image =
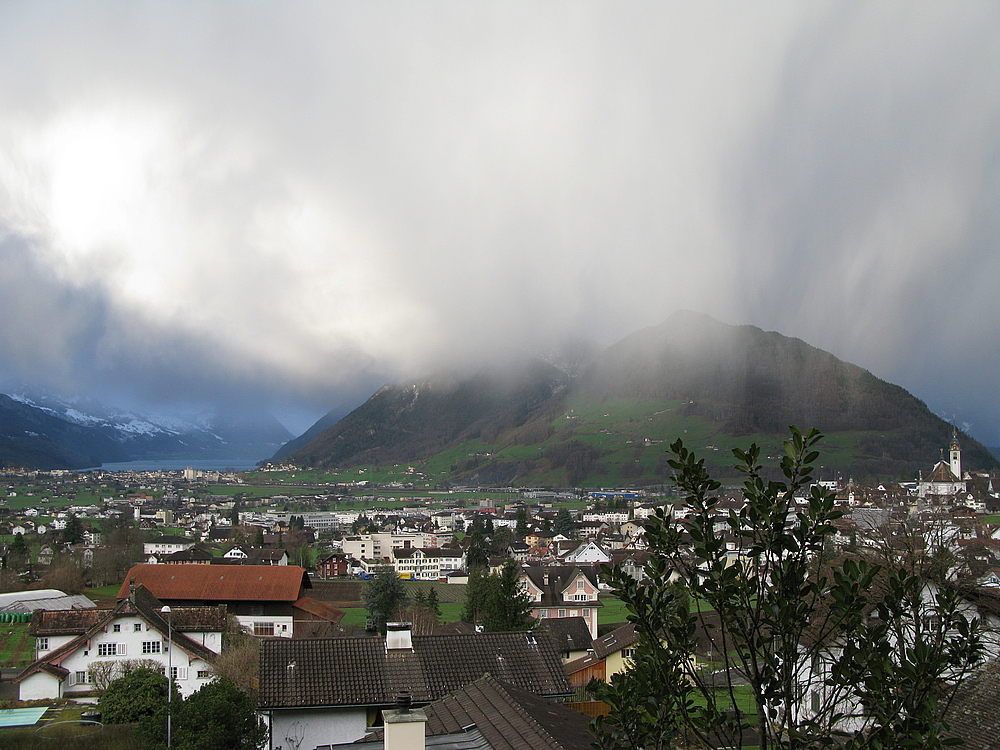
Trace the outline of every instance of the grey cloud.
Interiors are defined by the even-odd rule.
[[[360,397],[367,385],[514,348],[540,348],[580,331],[607,342],[686,307],[800,336],[914,390],[937,409],[965,410],[977,433],[1000,442],[1000,415],[985,404],[998,341],[990,280],[997,279],[996,240],[997,11],[990,6],[795,4],[687,6],[679,4],[289,3],[169,5],[35,3],[0,5],[0,102],[8,127],[0,140],[0,217],[17,272],[40,300],[0,326],[9,347],[0,369],[57,374],[67,382],[110,382],[137,398],[210,399],[235,387],[291,406]],[[81,205],[94,205],[96,218],[51,210],[53,187],[81,181],[51,150],[66,136],[59,123],[109,160]],[[65,248],[66,233],[95,238],[83,248]],[[115,136],[132,159],[116,164]],[[38,338],[37,354],[18,341]],[[963,279],[949,291],[941,277]]]

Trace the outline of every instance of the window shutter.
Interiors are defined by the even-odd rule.
[[[187,680],[188,676],[189,668],[187,667],[177,667],[177,674],[176,679],[183,680]]]
[[[127,644],[123,642],[117,643],[117,655],[123,656],[126,655],[126,648]]]

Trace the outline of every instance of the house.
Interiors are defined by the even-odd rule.
[[[335,551],[322,556],[318,559],[315,567],[317,575],[326,578],[331,578],[345,576],[349,574],[350,568],[350,560],[349,556],[342,552]]]
[[[638,638],[633,624],[626,624],[594,641],[590,653],[568,662],[565,667],[571,683],[575,687],[586,687],[592,679],[608,682],[613,675],[625,670],[634,652],[634,648]]]
[[[521,570],[521,583],[531,600],[531,614],[536,619],[572,617],[581,617],[587,622],[592,638],[597,638],[597,611],[602,605],[599,599],[598,581],[594,569],[580,566],[528,566]]]
[[[196,544],[188,549],[172,553],[161,555],[151,555],[149,559],[162,564],[200,564],[204,565],[211,564],[217,559],[210,552]]]
[[[141,564],[132,567],[119,592],[119,597],[126,596],[131,583],[142,584],[165,604],[183,606],[225,604],[228,612],[255,635],[291,638],[298,622],[303,622],[311,633],[314,629],[317,612],[324,611],[337,622],[343,614],[340,610],[314,606],[321,604],[304,595],[304,590],[312,587],[308,575],[303,568],[296,566],[244,565],[198,565],[182,566]]]
[[[390,623],[386,638],[263,639],[260,643],[260,711],[265,714],[272,733],[272,746],[283,744],[282,737],[297,737],[301,748],[358,740],[381,719],[380,710],[394,706],[399,693],[408,691],[415,706],[427,705],[465,687],[486,674],[534,695],[553,698],[571,695],[572,691],[550,638],[528,632],[484,633],[413,636],[408,623]]]
[[[552,640],[564,663],[584,656],[592,650],[594,641],[591,635],[588,623],[581,617],[567,617],[565,618],[549,618],[541,621],[535,632],[545,632]]]
[[[143,550],[146,556],[154,556],[158,557],[182,551],[194,546],[195,541],[184,537],[172,535],[161,535],[150,540],[144,543]]]
[[[278,549],[254,547],[245,547],[241,545],[235,545],[223,555],[223,559],[236,563],[259,565],[288,565],[288,559],[287,552],[283,549]]]
[[[826,680],[842,657],[842,645],[836,640],[816,641],[820,646],[808,664],[803,665],[798,676],[798,690],[802,697],[800,704],[794,707],[800,716],[807,718],[819,712],[837,695]],[[982,635],[981,664],[1000,657],[1000,593],[994,587],[960,588],[957,612],[970,622],[978,620]],[[918,615],[932,629],[940,624],[936,603],[943,585],[925,581],[919,594]],[[836,707],[841,716],[837,728],[846,731],[859,731],[864,729],[866,719],[864,710],[850,699],[840,696]],[[913,630],[906,624],[897,631],[892,631],[893,645],[898,652],[912,651],[912,645],[904,642],[900,647],[898,638],[913,639]],[[878,591],[886,584],[876,579],[870,591]]]
[[[82,698],[91,696],[94,685],[94,675],[99,664],[141,659],[159,662],[164,670],[171,666],[174,681],[182,695],[187,696],[212,679],[211,664],[222,648],[222,634],[226,627],[227,618],[225,606],[171,607],[169,614],[162,611],[164,605],[142,586],[133,586],[111,609],[38,610],[33,614],[29,633],[35,637],[37,659],[13,680],[19,687],[19,700]]]
[[[484,676],[463,688],[420,709],[411,710],[402,708],[384,711],[385,725],[357,743],[332,746],[331,750],[399,750],[412,748],[443,747],[455,750],[589,750],[594,746],[595,738],[589,727],[589,718],[583,714],[515,687],[488,675]],[[411,740],[412,744],[397,744],[402,739]],[[406,738],[407,731],[414,736]]]
[[[391,554],[391,561],[392,565],[401,578],[420,580],[437,580],[451,573],[464,567],[465,555],[463,551],[459,550],[428,548],[408,548],[404,549],[392,549]]]
[[[573,543],[570,549],[560,556],[560,562],[563,564],[576,564],[585,565],[606,564],[611,562],[612,556],[595,541],[592,540]]]

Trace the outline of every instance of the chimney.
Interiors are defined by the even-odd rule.
[[[390,622],[386,624],[386,648],[387,652],[400,651],[413,651],[412,642],[411,622]]]
[[[397,709],[383,711],[384,725],[384,750],[425,750],[426,746],[425,735],[425,729],[427,718],[424,711],[410,708],[411,696],[407,693],[403,693],[397,696]]]

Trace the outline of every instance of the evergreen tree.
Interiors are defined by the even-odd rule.
[[[462,619],[467,622],[479,625],[487,632],[495,632],[530,629],[532,622],[530,615],[530,598],[520,584],[520,570],[513,560],[507,562],[498,573],[489,573],[484,569],[479,569],[472,572],[466,587],[466,601]]]
[[[573,532],[575,525],[569,510],[565,508],[561,508],[557,514],[553,529],[556,534],[569,535]]]
[[[440,618],[441,614],[437,590],[433,585],[429,591],[426,598],[426,607],[436,618]]]
[[[61,538],[63,542],[70,545],[81,543],[85,537],[84,529],[81,520],[71,513],[62,532]]]
[[[362,596],[370,617],[378,632],[384,634],[386,630],[386,623],[396,617],[406,601],[406,588],[394,569],[390,566],[383,566],[377,570],[376,576],[363,587]]]
[[[528,517],[527,508],[522,507],[517,510],[516,517],[515,535],[522,541],[528,532]]]
[[[482,531],[477,529],[472,532],[466,554],[466,566],[470,571],[477,568],[486,568],[489,564],[489,550],[483,535]]]

